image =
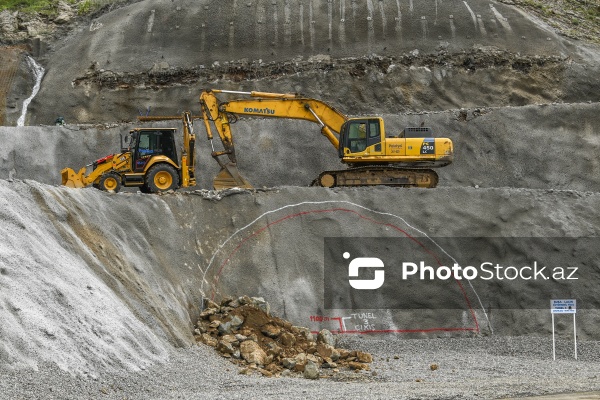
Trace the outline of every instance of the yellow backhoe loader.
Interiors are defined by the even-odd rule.
[[[384,185],[390,186],[432,188],[438,184],[438,175],[431,168],[446,166],[453,161],[453,144],[449,138],[434,138],[430,127],[407,127],[390,135],[385,129],[382,117],[367,117],[349,118],[325,102],[292,94],[219,90],[205,90],[200,95],[201,112],[205,125],[208,139],[212,142],[213,138],[212,127],[216,130],[225,149],[220,151],[213,150],[212,155],[222,168],[213,183],[216,190],[231,187],[251,187],[248,181],[241,176],[237,168],[231,125],[239,115],[278,118],[300,119],[317,123],[321,128],[321,132],[337,150],[339,158],[350,168],[340,170],[323,172],[313,181],[313,185],[328,187]],[[220,102],[216,94],[230,94],[246,96],[246,98]],[[219,159],[223,156],[227,156],[229,160],[224,162]]]
[[[101,190],[117,192],[123,187],[138,187],[143,193],[156,193],[183,187],[196,186],[194,157],[195,137],[193,130],[193,116],[187,111],[181,116],[167,117],[138,117],[142,121],[175,120],[182,120],[183,130],[183,146],[181,160],[177,155],[175,140],[178,128],[137,128],[132,130],[125,136],[121,138],[121,152],[104,157],[82,168],[76,173],[71,168],[66,168],[61,171],[63,185],[75,188],[80,188],[92,185]]]

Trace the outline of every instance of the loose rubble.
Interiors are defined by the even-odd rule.
[[[209,300],[205,300],[204,309],[196,325],[195,334],[196,341],[213,347],[222,355],[240,366],[239,374],[259,373],[265,376],[302,376],[307,379],[316,379],[330,376],[343,370],[369,371],[373,359],[370,353],[354,350],[336,348],[336,338],[330,331],[323,329],[316,336],[307,328],[295,326],[290,322],[271,315],[268,303],[262,298],[243,296],[237,299],[227,298],[217,304]]]

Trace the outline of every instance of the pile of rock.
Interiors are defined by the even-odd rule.
[[[225,298],[219,305],[209,300],[205,301],[204,310],[200,315],[195,332],[197,341],[213,347],[223,356],[240,365],[240,373],[248,374],[255,371],[267,376],[302,375],[306,378],[315,379],[347,369],[358,371],[369,370],[372,356],[368,353],[337,348],[334,335],[327,330],[321,330],[315,338],[308,328],[293,326],[291,322],[270,315],[269,305],[261,298],[244,296],[237,299]]]

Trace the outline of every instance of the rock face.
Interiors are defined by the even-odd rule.
[[[455,161],[449,166],[437,169],[440,179],[439,186],[492,188],[497,187],[591,191],[600,191],[600,161],[597,156],[600,149],[595,128],[600,125],[600,102],[571,105],[563,104],[485,109],[479,108],[424,114],[384,115],[386,131],[393,136],[406,126],[418,126],[424,122],[433,129],[435,136],[452,138],[455,148]],[[274,119],[239,120],[232,128],[240,173],[256,187],[295,186],[307,186],[321,171],[343,168],[332,145],[320,134],[318,125],[309,122]],[[120,149],[119,135],[140,124],[123,124],[110,127],[25,127],[17,131],[0,126],[0,156],[5,161],[0,164],[0,177],[7,179],[12,170],[16,170],[15,179],[32,179],[49,184],[60,184],[60,170],[65,167],[78,168]],[[196,152],[198,189],[212,189],[212,178],[220,171],[217,163],[212,159],[210,146],[204,139],[196,139]],[[194,125],[198,137],[205,135],[205,129],[199,120]],[[165,126],[180,127],[180,123],[171,121],[167,123],[142,126]],[[10,152],[14,152],[21,157],[13,157]]]
[[[30,109],[30,124],[53,124],[57,116],[64,115],[69,126],[0,127],[0,256],[0,364],[18,368],[53,362],[66,371],[88,373],[100,368],[137,370],[168,359],[169,348],[202,341],[245,368],[269,376],[279,374],[322,375],[338,369],[367,370],[370,355],[340,348],[323,329],[338,330],[396,329],[411,336],[458,335],[453,328],[498,335],[550,334],[547,310],[528,308],[534,302],[564,293],[532,287],[495,294],[496,286],[479,282],[466,288],[474,310],[446,309],[445,291],[404,292],[438,302],[428,312],[379,310],[376,319],[353,317],[353,310],[324,312],[322,304],[323,238],[359,234],[367,237],[399,234],[386,229],[395,224],[420,236],[478,236],[491,242],[500,237],[598,237],[600,224],[599,59],[598,51],[573,44],[509,6],[483,1],[378,2],[379,12],[373,12],[373,2],[352,2],[354,9],[344,9],[324,0],[233,2],[239,12],[231,14],[231,2],[145,0],[97,17],[53,46],[42,61],[49,71]],[[90,189],[80,191],[57,187],[63,166],[80,167],[119,149],[119,135],[133,126],[104,123],[133,120],[142,111],[170,115],[186,109],[198,110],[197,93],[213,84],[225,89],[298,92],[330,102],[348,114],[385,114],[387,131],[396,135],[404,126],[425,123],[455,142],[456,162],[440,171],[441,183],[437,190],[397,190],[389,188],[328,189],[304,187],[322,170],[340,167],[335,150],[319,134],[317,125],[292,121],[241,119],[235,127],[240,169],[256,186],[275,189],[219,193],[200,191],[151,196],[132,191],[113,195]],[[52,26],[45,19],[6,11],[0,13],[1,43],[44,35],[72,21],[73,11],[63,2]],[[588,308],[577,313],[580,338],[598,340],[597,262],[589,261],[579,271]],[[208,188],[217,169],[206,146],[198,148],[200,188]],[[245,294],[268,296],[275,313],[307,329],[271,317],[269,304],[257,297],[242,297],[200,307],[202,297]],[[556,258],[567,265],[580,253],[556,252]],[[498,308],[506,298],[519,298],[514,310]],[[17,84],[20,95],[29,92],[31,85]],[[10,94],[11,107],[18,112],[17,95]],[[188,328],[199,317],[195,339]],[[76,122],[104,124],[80,126]]]
[[[73,17],[74,17],[75,13],[69,4],[63,1],[59,1],[57,5],[57,14],[54,18],[54,22],[58,24],[66,24],[72,21]]]
[[[377,12],[365,1],[338,7],[325,0],[286,2],[224,2],[212,0],[179,3],[160,0],[145,0],[99,16],[65,40],[44,58],[48,72],[38,96],[32,103],[32,124],[52,124],[58,113],[71,123],[98,123],[133,120],[150,106],[152,115],[170,115],[185,110],[198,111],[198,96],[203,88],[302,93],[329,101],[349,114],[393,113],[398,111],[439,110],[452,108],[516,105],[555,102],[576,102],[596,99],[598,66],[583,59],[566,40],[507,5],[474,0],[465,5],[463,1],[379,2]],[[58,98],[59,111],[46,106]],[[59,21],[68,20],[68,13],[61,12]],[[78,59],[77,64],[70,61],[75,53]]]
[[[333,334],[325,329],[321,330],[316,342],[308,328],[294,326],[288,321],[270,315],[263,310],[266,303],[262,298],[252,298],[244,296],[234,300],[229,298],[222,301],[220,305],[207,301],[206,308],[200,315],[195,332],[197,341],[213,347],[223,356],[230,359],[241,367],[240,373],[247,373],[254,370],[266,376],[278,375],[285,371],[299,373],[307,379],[318,379],[321,373],[328,374],[337,372],[343,368],[355,370],[369,370],[369,364],[373,361],[370,353],[337,349],[323,342],[335,343]],[[220,326],[235,320],[244,322],[240,324],[231,325],[231,334],[225,334]]]
[[[16,32],[18,28],[18,22],[17,18],[18,12],[12,12],[7,10],[3,10],[0,14],[0,29],[2,33],[7,34],[11,34]]]

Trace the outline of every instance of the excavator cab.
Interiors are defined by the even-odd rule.
[[[363,153],[373,145],[372,151],[377,152],[381,152],[382,146],[381,144],[382,138],[379,119],[375,118],[371,119],[351,119],[344,123],[341,129],[340,136],[340,144],[338,150],[339,157],[343,158],[345,154],[352,153]]]

